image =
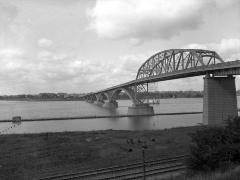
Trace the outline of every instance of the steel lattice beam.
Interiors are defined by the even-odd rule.
[[[224,62],[220,56],[214,51],[205,50],[197,49],[169,49],[171,50],[167,50],[156,53],[143,63],[143,64],[139,69],[137,74],[136,79],[140,79],[148,77],[157,76],[161,74],[163,74],[186,69],[195,68],[199,66],[206,66],[219,63],[223,63]]]

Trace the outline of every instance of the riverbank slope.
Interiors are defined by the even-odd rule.
[[[51,175],[58,173],[64,173],[75,172],[79,170],[86,170],[99,168],[129,163],[133,163],[137,161],[141,161],[141,141],[146,140],[148,147],[146,151],[146,160],[161,158],[181,154],[187,154],[189,149],[190,138],[188,134],[196,131],[200,127],[196,126],[194,127],[184,127],[161,130],[143,131],[123,131],[111,130],[101,131],[79,132],[44,133],[38,134],[25,134],[3,135],[0,136],[0,142],[1,146],[0,151],[0,179],[29,179]]]

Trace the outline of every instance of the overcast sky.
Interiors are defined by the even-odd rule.
[[[240,0],[235,0],[0,0],[0,94],[14,94],[48,92],[58,92],[77,93],[94,91],[134,79],[141,64],[151,55],[162,50],[173,48],[199,48],[215,50],[226,60],[233,60],[240,59]],[[159,82],[159,90],[203,90],[203,84],[202,77]],[[240,89],[240,83],[237,83],[237,89]]]

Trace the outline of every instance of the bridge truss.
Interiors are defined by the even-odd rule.
[[[166,73],[193,68],[195,68],[199,66],[205,66],[213,64],[221,63],[225,62],[222,59],[216,52],[207,50],[195,49],[169,49],[171,50],[166,50],[155,54],[145,61],[139,69],[137,73],[136,79],[140,79],[148,77],[155,76]]]
[[[167,50],[159,52],[155,54],[145,61],[139,69],[137,73],[136,80],[151,77],[157,76],[163,74],[165,74],[176,71],[190,69],[195,68],[201,66],[206,66],[219,63],[223,63],[224,61],[222,59],[216,52],[207,50],[197,49],[169,49],[171,50]],[[150,99],[154,99],[149,93],[149,87],[148,89],[149,84],[145,84],[137,85],[137,98],[140,99],[140,102],[145,102],[149,100]]]

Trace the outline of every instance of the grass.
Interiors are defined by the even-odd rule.
[[[79,170],[86,170],[99,168],[129,163],[133,163],[137,161],[141,161],[141,146],[138,142],[139,139],[148,141],[148,148],[146,151],[146,159],[154,159],[181,154],[185,154],[189,151],[188,146],[191,138],[187,135],[191,132],[195,132],[199,127],[195,127],[185,127],[162,130],[142,131],[121,131],[111,130],[101,131],[79,132],[44,133],[38,134],[25,134],[3,135],[0,136],[0,179],[30,179],[52,175],[58,173],[67,173]],[[126,141],[130,138],[133,140],[133,144]],[[128,152],[130,148],[133,152]]]
[[[223,172],[219,171],[206,174],[201,174],[195,175],[191,177],[190,177],[186,175],[182,175],[175,177],[171,177],[164,180],[239,180],[240,178],[240,166],[238,166],[227,170]]]

